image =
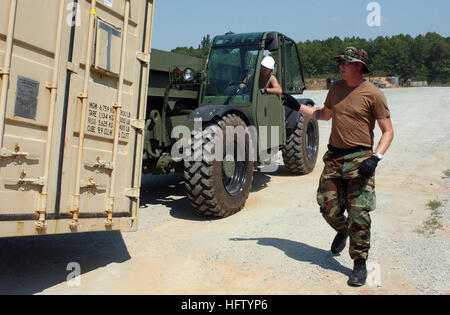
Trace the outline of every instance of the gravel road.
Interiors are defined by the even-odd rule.
[[[325,153],[331,122],[319,122],[321,139],[318,162],[314,171],[306,176],[291,176],[282,165],[273,173],[256,173],[252,191],[244,209],[235,215],[224,219],[206,219],[196,214],[190,207],[184,192],[183,177],[178,174],[143,177],[141,208],[139,214],[139,231],[134,233],[105,233],[0,239],[0,294],[278,294],[450,294],[450,251],[449,206],[450,178],[443,173],[450,168],[450,88],[407,88],[384,90],[392,115],[395,137],[393,144],[377,170],[377,208],[372,214],[372,247],[368,260],[374,271],[370,272],[371,284],[358,288],[347,287],[346,281],[353,265],[348,253],[348,247],[338,256],[333,256],[328,249],[335,233],[322,218],[315,200],[316,189],[323,164],[320,157]],[[69,286],[66,280],[71,271],[66,268],[70,262],[79,263],[81,270],[81,280],[78,286]],[[312,97],[320,106],[324,101],[327,91],[306,91],[304,97]],[[427,202],[441,201],[435,212],[436,230],[429,224],[433,211],[427,207]],[[378,127],[375,134],[378,142],[380,135]]]

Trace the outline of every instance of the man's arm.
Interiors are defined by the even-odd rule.
[[[300,112],[310,118],[312,118],[316,120],[323,120],[327,121],[331,119],[332,117],[332,111],[326,107],[324,107],[320,109],[302,104],[300,108]]]
[[[375,151],[380,153],[383,155],[388,149],[393,140],[394,136],[394,133],[392,123],[390,117],[385,117],[387,118],[377,120],[377,121],[382,133],[382,136],[377,146]]]
[[[283,105],[287,106],[293,110],[298,111],[304,115],[310,118],[317,120],[322,120],[329,121],[332,117],[332,110],[328,109],[326,106],[320,109],[302,104],[299,103],[292,95],[285,93],[283,95]]]
[[[382,154],[382,155],[386,152],[390,145],[393,139],[394,135],[392,124],[390,118],[386,117],[387,118],[377,120],[379,126],[382,132],[382,136],[378,145],[375,151]],[[358,173],[366,178],[370,178],[375,172],[379,159],[374,153],[373,156],[365,160],[359,165],[358,169]]]

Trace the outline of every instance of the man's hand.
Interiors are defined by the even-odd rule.
[[[267,92],[266,88],[262,88],[264,89],[260,89],[261,94],[267,94]]]
[[[301,105],[292,95],[285,93],[283,93],[283,105],[287,106],[293,110],[295,111],[299,111],[301,107]]]
[[[379,161],[379,159],[375,156],[373,156],[363,161],[359,166],[358,170],[358,174],[365,177],[366,178],[370,178],[374,173],[376,168]]]

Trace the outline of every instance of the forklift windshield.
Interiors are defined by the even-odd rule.
[[[202,99],[202,103],[207,104],[249,103],[252,101],[253,84],[260,45],[263,33],[228,35],[216,37],[213,43],[207,67],[207,80],[203,92]]]

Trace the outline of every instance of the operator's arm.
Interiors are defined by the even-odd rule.
[[[267,84],[265,90],[270,94],[274,94],[281,95],[283,91],[282,92],[282,88],[278,82],[275,76],[271,75],[271,76],[268,83]]]
[[[247,87],[248,83],[249,83],[252,76],[253,75],[250,74],[246,75],[242,81],[239,86],[241,89],[245,89],[243,88]]]
[[[392,123],[390,117],[385,117],[387,118],[377,120],[379,126],[381,130],[382,134],[381,138],[377,146],[375,151],[380,153],[383,154],[387,151],[394,137],[394,133]]]

